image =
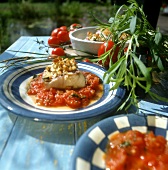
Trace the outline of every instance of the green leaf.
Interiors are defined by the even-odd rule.
[[[130,31],[132,35],[135,31],[136,25],[137,16],[136,15],[131,18],[130,27]]]
[[[121,63],[120,67],[117,73],[116,78],[122,78],[123,76],[126,72],[127,62],[126,58],[123,58],[123,59]]]
[[[122,82],[124,78],[119,78],[121,79],[112,79],[111,82],[115,82],[115,83],[111,89],[109,90],[114,90],[118,88],[121,84],[121,82]]]
[[[117,71],[120,67],[124,59],[123,57],[121,58],[117,61],[117,62],[110,66],[112,67],[108,68],[110,69],[106,71],[103,77],[105,83],[109,83],[111,80],[111,78],[114,78],[114,74],[115,75]]]
[[[134,36],[135,38],[136,46],[139,47],[138,36]]]
[[[153,51],[153,55],[156,63],[159,69],[162,71],[164,70],[164,68],[161,58],[159,56],[155,54],[154,49]]]
[[[125,76],[125,80],[124,84],[125,82],[124,86],[126,86],[129,91],[129,88],[133,88],[133,84],[131,78],[132,77],[128,74]],[[126,71],[128,72],[128,70]]]
[[[157,43],[157,46],[160,42],[162,38],[162,34],[159,32],[158,31],[155,35],[155,39],[154,40],[156,45]]]
[[[150,90],[152,82],[151,77],[151,73],[150,75],[151,68],[147,68],[145,65],[137,56],[133,55],[133,57],[137,67],[138,67],[145,78],[146,80],[146,92],[148,92]]]
[[[111,17],[108,21],[108,23],[113,23],[114,19],[114,17]]]
[[[150,91],[148,92],[150,96],[151,96],[153,100],[158,101],[158,100],[166,102],[168,102],[168,98],[157,95],[157,94]]]

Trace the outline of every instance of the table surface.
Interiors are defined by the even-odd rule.
[[[72,154],[76,143],[80,136],[90,127],[97,122],[101,120],[99,117],[89,120],[71,123],[53,122],[54,123],[36,122],[26,118],[17,116],[10,112],[6,110],[0,106],[0,169],[7,170],[24,170],[22,169],[31,170],[69,170],[69,166],[71,161]],[[0,56],[0,60],[16,57],[25,56],[30,54],[21,53],[21,51],[34,52],[41,53],[45,53],[44,49],[39,49],[39,46],[36,42],[37,39],[47,42],[48,37],[32,37],[22,36],[14,43],[3,53]],[[161,114],[166,115],[168,111],[168,104],[161,102],[154,102],[147,97],[139,101],[139,106],[141,109],[137,112]],[[135,111],[130,109],[129,112],[133,112]],[[121,113],[111,113],[112,115]],[[122,113],[125,114],[124,110]]]

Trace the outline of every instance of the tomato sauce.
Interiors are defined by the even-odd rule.
[[[162,136],[156,136],[152,131],[148,133],[145,133],[145,134],[135,130],[130,130],[128,131],[123,133],[119,133],[112,136],[107,146],[107,148],[106,152],[104,156],[106,167],[107,170],[167,170],[168,168],[168,147],[166,139]]]
[[[64,89],[66,90],[52,88],[48,89],[45,88],[45,85],[42,78],[42,73],[38,75],[34,78],[31,81],[28,88],[27,94],[30,95],[34,95],[35,97],[35,103],[40,106],[44,106],[48,107],[52,106],[53,107],[67,106],[75,109],[84,107],[88,106],[91,102],[92,100],[96,99],[100,96],[102,95],[103,89],[102,82],[101,84],[100,78],[93,74],[88,72],[83,72],[84,75],[86,79],[86,86],[82,88],[76,89]]]

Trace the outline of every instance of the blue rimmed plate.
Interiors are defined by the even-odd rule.
[[[165,137],[168,141],[168,118],[166,117],[160,117],[153,115],[143,115],[130,114],[126,115],[123,115],[110,117],[103,120],[97,123],[88,129],[80,138],[77,142],[72,157],[71,166],[70,170],[105,170],[105,164],[103,160],[103,156],[105,153],[106,146],[111,135],[117,132],[123,132],[129,130],[137,130],[144,133],[148,131],[152,131],[157,135],[161,135]]]
[[[1,105],[10,111],[17,115],[26,117],[31,118],[38,121],[76,121],[91,118],[96,116],[109,114],[117,109],[121,103],[125,95],[125,90],[121,88],[113,91],[109,89],[113,86],[113,83],[108,84],[104,84],[104,92],[102,96],[99,100],[85,108],[79,109],[73,110],[75,109],[45,107],[41,107],[36,105],[33,101],[27,94],[27,85],[32,76],[36,74],[41,73],[47,65],[52,64],[49,62],[45,62],[36,64],[29,65],[24,67],[11,69],[4,73],[0,78],[1,83],[0,90],[0,101]],[[97,75],[103,80],[103,76],[105,72],[104,68],[94,64],[83,62],[78,62],[78,66],[80,70],[91,72]]]

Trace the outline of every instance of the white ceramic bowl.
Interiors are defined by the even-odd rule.
[[[103,45],[103,42],[93,41],[85,40],[86,36],[87,36],[87,32],[90,32],[95,33],[97,27],[83,27],[85,28],[78,29],[75,31],[70,33],[70,39],[72,44],[72,48],[75,50],[78,55],[86,56],[86,55],[90,54],[97,55],[99,47],[100,47],[102,43]]]

